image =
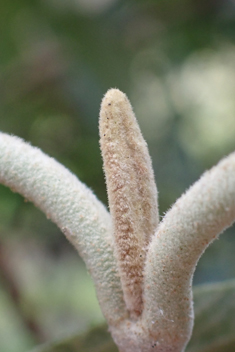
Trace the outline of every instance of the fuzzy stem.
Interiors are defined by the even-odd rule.
[[[235,218],[235,152],[203,175],[173,206],[165,216],[156,233],[149,249],[146,262],[145,275],[144,304],[143,318],[144,324],[152,336],[158,341],[172,341],[173,351],[183,350],[190,337],[193,325],[192,284],[192,279],[197,262],[209,244],[226,228],[232,224]]]
[[[101,104],[100,119],[100,144],[103,157],[110,211],[113,222],[114,234],[116,246],[115,246],[124,294],[124,298],[128,309],[132,317],[140,316],[142,309],[142,297],[143,269],[145,261],[147,247],[155,231],[158,224],[158,211],[157,192],[151,162],[146,143],[143,138],[131,106],[125,94],[117,89],[111,89],[106,94]]]
[[[47,156],[38,149],[31,146],[20,139],[0,132],[0,182],[31,201],[45,213],[47,217],[57,224],[69,240],[76,248],[84,260],[91,275],[94,280],[98,297],[103,313],[109,324],[115,324],[126,317],[127,313],[123,299],[123,295],[120,281],[117,270],[117,266],[113,251],[113,243],[110,216],[104,207],[87,187],[83,184],[68,170],[53,159]]]

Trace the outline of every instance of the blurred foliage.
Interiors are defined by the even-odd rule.
[[[195,312],[195,322],[192,337],[186,349],[186,352],[234,352],[235,346],[234,327],[235,329],[235,281],[231,280],[220,284],[208,284],[200,285],[194,290]],[[32,352],[71,352],[82,351],[97,352],[116,351],[115,346],[111,339],[111,337],[107,332],[107,326],[101,326],[92,329],[84,334],[77,335],[47,344],[33,350]],[[97,349],[93,349],[96,343]]]
[[[101,325],[101,326],[93,328],[89,331],[83,334],[79,335],[75,335],[71,337],[66,338],[61,341],[58,341],[46,344],[44,346],[40,346],[32,351],[30,352],[73,352],[77,351],[90,352],[118,352],[117,346],[115,345],[113,341],[106,325]]]
[[[235,2],[228,0],[35,0],[20,0],[16,2],[0,0],[0,130],[17,135],[35,145],[64,164],[95,192],[99,199],[106,203],[106,194],[98,141],[98,114],[101,98],[108,88],[117,87],[127,93],[133,105],[152,156],[159,192],[160,209],[163,215],[170,206],[203,172],[214,164],[222,157],[235,149],[235,103],[234,99],[235,77]],[[21,299],[16,302],[14,294],[10,294],[2,271],[0,275],[0,350],[4,352],[22,352],[36,344],[78,329],[83,330],[89,325],[102,320],[101,314],[84,267],[74,251],[54,224],[50,223],[45,216],[18,195],[0,186],[0,243],[5,260]],[[231,230],[210,247],[198,264],[194,283],[223,280],[235,276],[234,241]],[[24,326],[25,316],[33,318],[42,331],[44,337],[38,336]]]
[[[235,349],[235,338],[234,334],[235,324],[235,280],[229,280],[222,283],[212,284],[206,284],[197,286],[194,291],[195,322],[192,337],[186,350],[186,352],[233,352]]]

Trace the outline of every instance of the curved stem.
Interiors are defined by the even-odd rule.
[[[69,240],[76,248],[84,260],[91,275],[94,280],[99,301],[103,312],[109,324],[115,324],[126,316],[126,312],[120,280],[118,276],[116,261],[113,252],[113,243],[110,216],[105,208],[97,199],[91,191],[83,184],[68,170],[52,158],[48,157],[38,149],[31,146],[20,139],[0,132],[0,182],[31,201],[45,213],[47,217],[57,224]]]
[[[160,341],[167,340],[175,341],[175,346],[179,346],[183,349],[190,337],[193,324],[192,287],[192,279],[197,262],[209,244],[226,228],[231,225],[235,218],[235,152],[203,175],[173,206],[165,216],[156,233],[148,251],[145,270],[144,302],[143,321],[150,334]],[[176,347],[173,351],[179,351]]]

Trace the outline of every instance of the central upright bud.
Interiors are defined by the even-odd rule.
[[[103,98],[100,113],[100,143],[103,160],[103,165],[106,181],[110,212],[111,213],[115,245],[115,254],[117,258],[125,302],[131,318],[135,319],[141,314],[143,306],[142,292],[143,288],[143,272],[148,245],[157,227],[159,219],[158,210],[157,191],[151,161],[146,143],[142,135],[135,116],[129,101],[125,94],[117,89],[110,89]]]

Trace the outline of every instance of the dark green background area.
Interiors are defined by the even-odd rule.
[[[110,87],[116,87],[124,91],[131,100],[152,157],[159,193],[160,210],[162,216],[176,199],[209,168],[235,149],[235,105],[234,101],[235,83],[235,4],[228,0],[137,0],[57,0],[12,1],[0,0],[0,130],[21,137],[55,158],[67,167],[92,189],[99,199],[107,205],[107,200],[99,148],[98,121],[100,103],[103,96]],[[22,352],[40,343],[85,329],[103,320],[96,300],[92,284],[78,255],[56,227],[39,211],[20,196],[1,186],[0,191],[0,255],[5,266],[0,265],[0,351],[5,352]],[[234,238],[231,229],[206,251],[196,270],[194,284],[221,281],[235,277]],[[32,320],[37,327],[36,331],[27,326],[26,320]],[[8,281],[12,279],[17,291],[17,300]]]

